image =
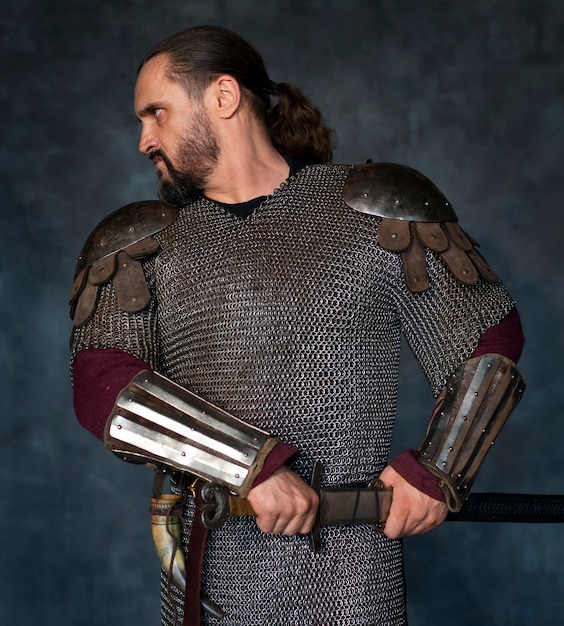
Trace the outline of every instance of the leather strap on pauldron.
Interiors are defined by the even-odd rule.
[[[487,282],[495,282],[499,279],[476,249],[477,244],[459,226],[457,216],[448,200],[433,183],[419,172],[403,165],[390,163],[366,163],[352,168],[343,190],[343,198],[347,204],[356,210],[382,218],[379,230],[379,244],[384,249],[400,253],[407,286],[414,294],[428,290],[429,284],[425,255],[426,248],[438,253],[455,277],[464,284],[475,284],[480,274]]]
[[[100,287],[113,279],[119,308],[130,313],[140,311],[150,302],[150,295],[140,261],[158,250],[159,244],[151,236],[172,223],[178,214],[177,210],[167,207],[156,201],[143,201],[129,204],[119,209],[104,219],[94,230],[84,245],[77,264],[74,284],[69,303],[71,307],[70,315],[75,328],[84,325],[92,316],[96,308]]]
[[[515,364],[505,357],[495,354],[488,354],[483,356],[470,359],[462,364],[451,377],[439,397],[439,402],[429,425],[427,433],[418,452],[418,460],[437,477],[446,496],[447,505],[451,511],[459,511],[468,495],[473,482],[484,459],[509,415],[518,403],[525,389],[525,384]]]

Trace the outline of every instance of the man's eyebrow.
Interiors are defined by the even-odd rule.
[[[153,102],[148,104],[144,107],[138,111],[136,111],[136,114],[139,119],[151,114],[158,108],[164,108],[164,102]]]

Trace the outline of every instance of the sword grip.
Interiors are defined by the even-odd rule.
[[[253,508],[250,502],[246,498],[242,498],[231,496],[229,500],[229,514],[232,516],[248,516],[255,517],[256,513]]]

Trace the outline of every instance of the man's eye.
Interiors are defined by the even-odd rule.
[[[163,109],[161,108],[155,108],[153,111],[155,118],[158,118],[161,114],[163,111]]]

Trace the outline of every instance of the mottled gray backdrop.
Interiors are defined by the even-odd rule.
[[[0,624],[8,626],[102,626],[128,624],[155,626],[158,622],[158,567],[152,550],[147,509],[151,484],[150,471],[120,463],[74,421],[67,364],[70,326],[66,304],[77,254],[90,229],[107,213],[131,201],[154,197],[154,175],[150,163],[135,152],[139,127],[131,111],[136,65],[148,46],[178,29],[208,22],[237,29],[263,52],[273,79],[300,84],[320,107],[338,136],[337,162],[399,161],[420,169],[441,187],[519,303],[528,340],[521,366],[530,388],[475,484],[478,491],[563,492],[564,386],[562,165],[564,154],[564,4],[557,0],[237,0],[97,0],[2,0],[0,177],[2,182],[0,303],[2,376],[0,562]],[[410,625],[554,625],[564,623],[564,525],[450,524],[427,536],[405,540]],[[432,401],[418,372],[408,358],[404,370],[403,395],[395,449],[418,445]]]

